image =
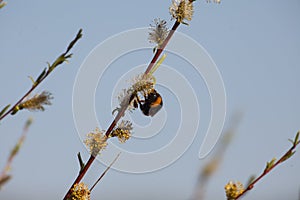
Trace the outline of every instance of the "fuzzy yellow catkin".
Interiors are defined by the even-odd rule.
[[[167,36],[169,32],[167,26],[167,22],[158,18],[159,19],[154,19],[154,25],[151,24],[149,35],[148,39],[150,43],[156,43],[158,48],[162,45]]]
[[[244,188],[243,184],[238,181],[235,183],[231,181],[230,182],[226,184],[224,188],[226,193],[227,200],[233,200],[237,198],[235,197],[237,197],[244,192],[245,189]]]
[[[104,134],[104,131],[102,131],[98,128],[97,127],[94,131],[87,134],[87,138],[84,141],[85,145],[89,148],[91,155],[93,155],[95,157],[99,154],[100,154],[103,149],[106,148],[107,144],[107,138]]]
[[[75,184],[72,189],[71,198],[73,200],[90,200],[90,191],[86,185],[82,182],[78,184]]]
[[[191,21],[193,16],[194,10],[193,5],[193,1],[185,0],[173,0],[172,3],[172,4],[169,9],[170,15],[171,15],[173,19],[175,19],[180,23],[187,24],[187,23],[183,21],[186,20]]]
[[[36,94],[36,95],[32,97],[27,100],[26,100],[19,105],[20,109],[25,109],[33,111],[37,111],[38,110],[43,111],[45,110],[44,105],[50,105],[52,104],[50,100],[53,99],[52,95],[51,93],[47,91],[44,91],[40,94]]]
[[[117,127],[113,130],[110,136],[111,137],[118,137],[118,138],[121,143],[125,143],[131,136],[131,132],[133,128],[132,125],[133,124],[129,121],[122,120],[121,123],[119,123]]]

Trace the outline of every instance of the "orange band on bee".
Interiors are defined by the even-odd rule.
[[[156,106],[161,105],[162,101],[162,99],[159,95],[159,97],[157,97],[156,101],[150,104],[153,106]]]

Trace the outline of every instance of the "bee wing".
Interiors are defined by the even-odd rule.
[[[149,116],[153,117],[162,107],[162,105],[158,104],[160,105],[157,105],[153,107],[152,106],[149,110]]]

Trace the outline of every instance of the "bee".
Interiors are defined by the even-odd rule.
[[[139,106],[144,115],[153,117],[162,107],[163,105],[163,101],[161,95],[154,89],[153,89],[148,93],[146,93],[142,96],[144,96],[144,100],[140,100],[138,94],[132,94],[131,98],[130,99],[130,103],[132,103],[135,108],[139,108],[137,107]]]

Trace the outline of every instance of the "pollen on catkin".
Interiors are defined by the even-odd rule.
[[[137,92],[142,92],[143,94],[147,94],[154,89],[155,81],[155,79],[153,75],[151,74],[141,74],[137,76],[136,76],[133,81],[134,83],[131,88],[134,92],[139,93]]]
[[[243,184],[239,182],[239,181],[235,183],[231,181],[230,182],[226,184],[224,188],[226,193],[227,200],[232,200],[236,199],[239,195],[243,193],[245,189],[244,188]]]
[[[121,143],[125,143],[131,136],[133,127],[132,128],[132,123],[129,121],[122,120],[121,123],[119,123],[117,127],[114,129],[110,135],[110,137],[118,137],[118,138]]]
[[[100,154],[103,149],[107,146],[107,138],[104,134],[104,131],[102,131],[98,128],[97,127],[94,131],[87,134],[87,138],[84,141],[85,145],[89,148],[91,155],[95,157],[99,154]]]
[[[193,1],[195,0],[172,0],[172,3],[169,9],[169,11],[172,17],[172,19],[176,19],[179,23],[182,23],[188,25],[184,20],[186,20],[191,21],[193,16],[194,11],[193,8]]]
[[[134,106],[132,106],[130,101],[132,97],[133,96],[139,93],[146,94],[147,94],[154,89],[155,81],[155,79],[153,75],[151,74],[140,74],[133,78],[132,82],[133,82],[132,86],[127,89],[123,89],[119,95],[118,98],[120,105],[120,107],[116,108],[115,111],[119,111],[122,108],[127,108],[130,110],[134,109]]]
[[[166,38],[169,32],[167,26],[167,22],[158,18],[159,19],[154,19],[154,24],[150,24],[150,30],[148,39],[150,43],[156,43],[158,48],[162,45]]]
[[[43,111],[45,110],[44,105],[52,105],[51,101],[49,100],[53,99],[52,95],[51,93],[47,91],[43,91],[41,94],[37,94],[34,96],[28,99],[21,103],[20,102],[19,108],[22,109],[26,109],[32,111]]]
[[[74,200],[90,200],[90,191],[86,185],[82,182],[78,184],[75,184],[72,189],[71,198],[69,199]]]

